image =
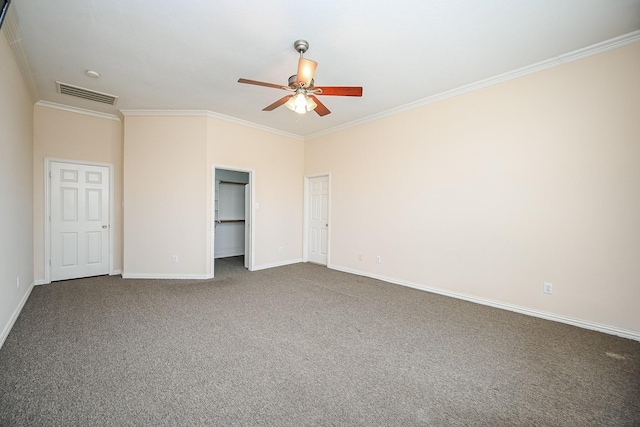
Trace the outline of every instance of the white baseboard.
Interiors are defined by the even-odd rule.
[[[28,289],[18,305],[14,311],[8,323],[4,328],[0,337],[0,349],[3,345],[17,319],[30,295],[35,283],[31,283]]]
[[[294,264],[300,263],[304,261],[300,257],[300,259],[289,260],[276,263],[266,264],[261,265],[253,267],[252,271],[256,271],[261,270],[278,267]]]
[[[199,280],[208,279],[212,278],[208,275],[188,274],[179,275],[177,274],[155,273],[122,273],[122,277],[126,279],[176,279],[181,280],[185,279],[192,280]]]
[[[424,285],[388,277],[378,275],[334,265],[328,265],[328,268],[348,273],[380,280],[391,283],[459,299],[510,311],[571,325],[586,329],[593,330],[634,340],[640,342],[640,332],[629,330],[572,318],[529,308],[483,298]]]
[[[39,280],[35,280],[35,285],[37,286],[49,284],[52,282],[48,282],[43,279],[37,279]],[[109,273],[110,276],[118,275],[122,275],[122,271],[118,269],[116,270],[114,270]]]

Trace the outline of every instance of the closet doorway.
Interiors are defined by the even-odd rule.
[[[244,272],[252,269],[252,240],[251,235],[252,213],[251,190],[252,172],[240,170],[216,167],[214,181],[214,213],[213,217],[214,229],[214,277],[218,278]]]

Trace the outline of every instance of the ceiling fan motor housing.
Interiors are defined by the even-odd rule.
[[[293,89],[297,88],[299,86],[296,84],[297,80],[297,75],[292,75],[288,80],[288,86]],[[314,81],[312,78],[311,83],[309,86],[307,86],[308,89],[312,89],[314,86]]]

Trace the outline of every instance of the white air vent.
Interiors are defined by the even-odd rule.
[[[116,96],[87,89],[56,81],[59,93],[73,96],[110,105],[115,105],[119,96]]]

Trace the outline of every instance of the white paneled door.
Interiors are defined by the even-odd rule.
[[[109,274],[109,216],[110,208],[109,203],[110,179],[108,167],[102,166],[52,162],[50,168],[50,232],[51,279],[52,281]]]
[[[308,235],[308,260],[311,262],[327,265],[329,206],[329,180],[328,176],[309,178],[309,215],[308,222],[309,226]]]

